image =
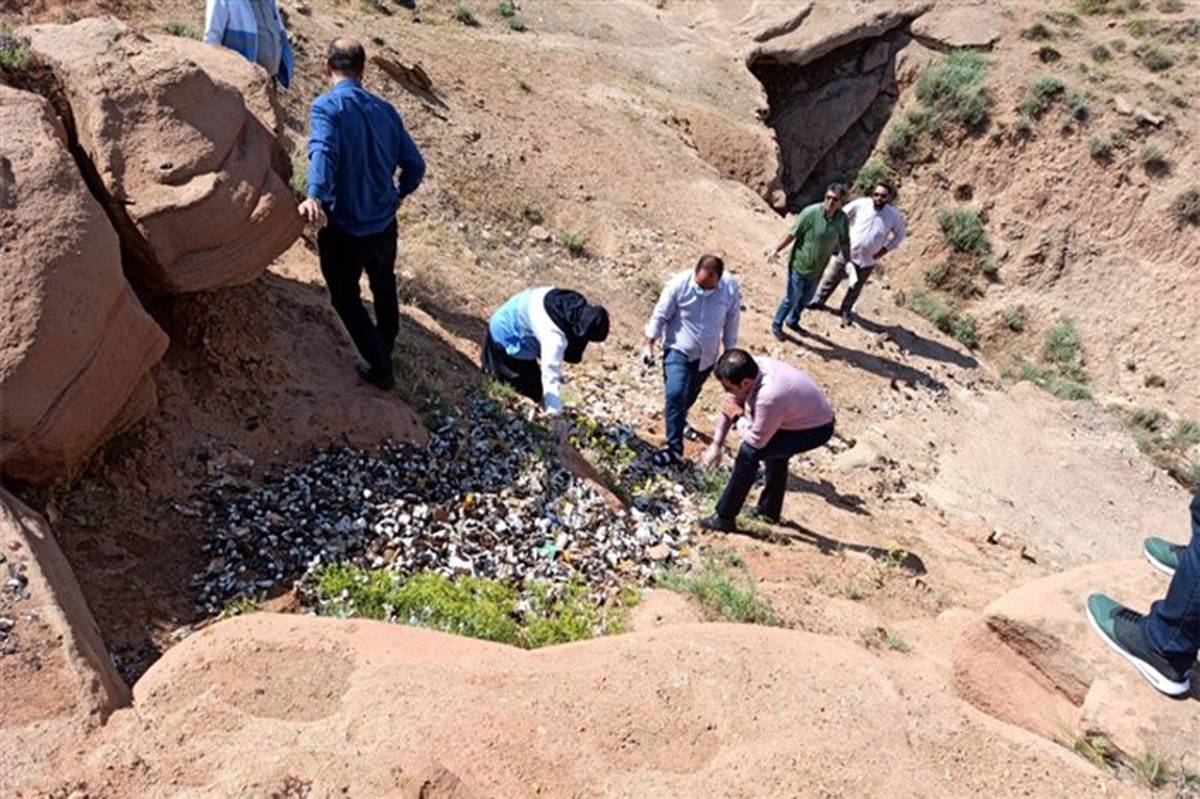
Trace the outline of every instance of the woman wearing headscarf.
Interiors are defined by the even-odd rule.
[[[563,362],[579,363],[588,343],[605,341],[609,330],[608,313],[604,307],[588,303],[584,296],[575,291],[548,287],[527,289],[513,296],[494,312],[489,322],[481,359],[483,369],[492,376],[512,386],[520,393],[542,404],[551,415],[557,416],[563,410],[560,395]]]

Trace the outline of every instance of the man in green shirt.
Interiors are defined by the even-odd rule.
[[[797,217],[790,231],[769,256],[768,263],[775,263],[780,253],[794,241],[788,263],[786,293],[773,320],[771,332],[778,341],[786,340],[782,327],[785,322],[790,329],[798,333],[802,332],[799,322],[801,310],[811,301],[827,263],[835,251],[839,251],[846,262],[850,262],[849,220],[841,210],[845,188],[840,184],[831,184],[826,191],[823,201],[804,208]]]

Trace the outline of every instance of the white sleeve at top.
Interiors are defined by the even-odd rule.
[[[737,346],[740,318],[740,289],[736,279],[729,277],[731,302],[726,314],[723,330],[723,345],[726,352]]]
[[[530,300],[530,324],[539,343],[539,358],[545,409],[552,414],[561,413],[562,405],[560,394],[562,379],[562,365],[568,342],[566,336],[550,318],[545,309],[544,303],[546,294],[550,289],[534,292]]]
[[[226,0],[207,0],[206,4],[204,42],[209,44],[220,45],[222,41],[228,22],[229,13]]]

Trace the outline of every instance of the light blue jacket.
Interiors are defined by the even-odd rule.
[[[257,63],[258,47],[257,24],[251,2],[268,2],[278,26],[281,39],[281,54],[279,72],[274,77],[285,87],[289,86],[294,67],[294,60],[287,33],[274,0],[207,0],[206,7],[204,41],[209,44],[220,45],[238,52],[253,63]]]

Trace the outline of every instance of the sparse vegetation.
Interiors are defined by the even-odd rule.
[[[1018,305],[1003,309],[1000,313],[1001,318],[1006,327],[1013,332],[1022,332],[1025,328],[1027,312],[1023,305]]]
[[[1139,154],[1140,161],[1145,171],[1152,176],[1161,176],[1170,173],[1170,162],[1166,155],[1156,144],[1147,142],[1142,148]]]
[[[1110,769],[1115,760],[1111,744],[1105,736],[1096,734],[1078,736],[1072,745],[1073,750],[1096,767],[1105,770]]]
[[[227,603],[218,616],[218,620],[225,620],[236,616],[245,615],[257,611],[259,603],[254,600],[247,597],[242,597]]]
[[[371,37],[372,43],[379,47],[386,47],[386,41],[383,37],[375,35]]]
[[[1043,364],[1034,363],[1024,359],[1017,359],[1012,367],[1005,370],[1005,377],[1012,380],[1031,382],[1050,393],[1067,400],[1089,400],[1093,397],[1087,385],[1088,378],[1082,361],[1080,336],[1072,319],[1064,317],[1046,333],[1041,353]]]
[[[303,200],[307,195],[307,178],[308,160],[307,156],[303,151],[299,151],[292,156],[291,163],[292,172],[289,184],[294,194],[298,200]]]
[[[1065,83],[1057,75],[1040,75],[1033,79],[1029,85],[1024,98],[1018,107],[1020,113],[1034,119],[1039,118],[1049,109],[1056,99],[1063,95],[1066,89]]]
[[[1134,54],[1149,71],[1160,72],[1170,69],[1175,63],[1175,57],[1170,51],[1155,40],[1149,40],[1141,44],[1134,50]]]
[[[1110,61],[1112,57],[1112,52],[1103,43],[1098,43],[1089,50],[1092,59],[1098,63],[1104,63]]]
[[[1185,225],[1200,226],[1200,186],[1194,186],[1175,198],[1171,206],[1172,215],[1180,227]]]
[[[706,613],[715,618],[734,622],[773,625],[778,623],[773,609],[768,601],[758,595],[752,578],[734,553],[726,553],[723,557],[710,553],[704,557],[700,566],[689,571],[676,570],[665,573],[660,580],[661,587],[691,596],[697,600]]]
[[[1089,141],[1089,150],[1092,158],[1098,162],[1105,163],[1111,161],[1113,152],[1113,142],[1110,136],[1103,135],[1094,135]]]
[[[454,15],[454,19],[460,23],[469,27],[478,27],[479,23],[471,9],[463,4],[459,4],[456,8]]]
[[[572,231],[564,231],[560,236],[559,241],[562,247],[567,250],[570,255],[577,257],[584,255],[586,251],[586,246],[584,238],[579,234]]]
[[[926,68],[917,81],[916,90],[917,97],[939,121],[943,119],[957,123],[969,130],[981,130],[987,123],[990,101],[985,85],[986,67],[982,56],[975,52],[958,50],[950,53],[941,60]]]
[[[528,201],[524,201],[521,206],[521,215],[527,221],[532,224],[541,224],[544,220],[543,214],[537,205]]]
[[[941,295],[935,292],[918,289],[909,296],[906,303],[908,308],[931,322],[942,332],[952,336],[966,347],[974,349],[978,344],[977,323],[974,317],[966,314],[961,314]]]
[[[1043,63],[1053,63],[1061,60],[1062,56],[1060,52],[1053,47],[1047,45],[1039,48],[1036,52],[1037,58]]]
[[[527,26],[522,17],[518,16],[512,16],[508,18],[508,25],[510,29],[516,32],[523,32],[527,30]]]
[[[435,572],[423,572],[406,579],[388,570],[374,570],[342,564],[330,564],[317,573],[314,589],[324,615],[366,618],[408,624],[532,649],[620,631],[625,610],[635,599],[632,592],[624,592],[622,606],[603,605],[591,598],[582,583],[559,585],[542,582],[527,584],[524,593],[502,581],[471,577],[450,578]]]
[[[164,24],[163,29],[167,34],[180,37],[198,39],[200,37],[196,29],[186,22],[172,21]]]
[[[1168,782],[1169,774],[1165,763],[1153,753],[1147,752],[1132,762],[1133,771],[1144,784],[1151,788],[1158,788],[1163,786]]]
[[[63,11],[60,16],[60,20],[61,24],[71,24],[81,19],[81,15],[73,9],[68,8]]]
[[[941,288],[946,282],[952,273],[952,268],[949,262],[942,262],[927,270],[925,274],[925,282],[932,288]]]
[[[1045,24],[1041,22],[1037,22],[1023,31],[1021,35],[1025,38],[1034,41],[1043,41],[1052,40],[1055,36],[1054,31]]]
[[[979,213],[972,208],[961,207],[939,212],[938,221],[945,239],[955,252],[973,255],[983,259],[992,253],[992,245],[984,229]]]
[[[853,184],[853,190],[860,194],[866,195],[877,185],[888,180],[888,173],[885,165],[877,159],[870,159],[860,168]]]
[[[501,2],[497,8],[499,14],[505,18],[510,18],[516,15],[516,9],[511,2]]]
[[[1185,6],[1182,0],[1159,0],[1157,7],[1160,12],[1170,14],[1183,12]]]
[[[11,32],[5,27],[0,24],[0,70],[15,72],[19,71],[26,66],[30,55],[26,44],[12,36]]]
[[[1179,483],[1189,489],[1200,485],[1200,461],[1190,459],[1190,453],[1200,442],[1200,422],[1190,419],[1181,419],[1173,424],[1171,418],[1165,413],[1157,409],[1146,407],[1138,407],[1124,414],[1140,450],[1146,454],[1155,465],[1164,470]]]
[[[908,159],[919,137],[919,132],[906,119],[902,118],[892,125],[885,144],[885,151],[888,158],[892,163],[901,164]]]

